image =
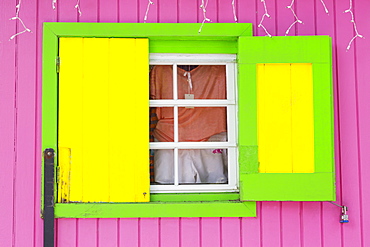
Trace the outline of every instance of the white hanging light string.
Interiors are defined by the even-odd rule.
[[[82,14],[79,4],[80,6],[80,0],[77,0],[77,2],[75,6],[75,7],[78,11],[80,17]]]
[[[148,3],[146,11],[144,18],[144,23],[146,23],[148,16],[149,10],[151,5],[154,4],[151,0],[148,0]]]
[[[17,33],[12,36],[11,36],[9,40],[11,40],[15,38],[17,36],[23,33],[28,32],[32,32],[31,30],[27,28],[22,20],[19,16],[20,9],[21,5],[21,0],[19,0],[18,4],[16,6],[16,15],[8,20],[19,20],[19,21],[23,27],[25,29],[22,31]]]
[[[323,0],[320,0],[323,6],[326,13],[327,14],[329,14],[329,12],[326,6],[326,5]]]
[[[351,15],[351,22],[353,23],[353,27],[355,32],[355,36],[351,39],[346,49],[348,51],[351,47],[351,45],[353,42],[357,37],[362,38],[364,38],[364,36],[360,34],[359,33],[357,29],[357,26],[354,18],[354,14],[352,10],[352,0],[350,0],[350,5],[349,9],[345,10],[344,13],[350,13]]]
[[[233,12],[234,20],[236,23],[238,19],[237,18],[235,4],[235,0],[232,0],[232,4]]]
[[[207,0],[205,4],[204,0],[202,0],[202,4],[200,6],[201,10],[202,8],[203,14],[203,20],[200,27],[198,31],[198,33],[201,33],[203,26],[206,21],[211,22],[213,22],[208,18],[206,16],[206,8],[208,4],[208,0]]]
[[[52,0],[52,7],[54,11],[56,8],[56,6],[57,0]]]
[[[290,32],[291,28],[297,23],[303,24],[303,23],[298,17],[295,12],[293,8],[293,5],[295,0],[292,0],[291,4],[286,8],[290,9],[292,13],[295,18],[295,20],[289,27],[286,32],[286,35]]]
[[[258,25],[258,27],[260,27],[264,30],[267,35],[267,36],[271,37],[272,36],[267,30],[263,24],[263,22],[265,18],[266,17],[270,18],[270,15],[268,14],[267,7],[265,1],[266,0],[261,0],[262,3],[264,7],[264,11],[265,11],[263,15],[262,16],[261,20]]]

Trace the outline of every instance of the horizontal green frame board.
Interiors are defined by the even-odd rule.
[[[218,202],[186,202],[160,203],[156,202],[144,203],[126,203],[122,204],[118,203],[112,204],[114,203],[59,203],[55,204],[55,217],[58,218],[135,218],[142,217],[146,218],[167,217],[256,217],[256,202],[224,201],[220,201]]]
[[[247,200],[256,201],[307,201],[307,197],[308,195],[311,201],[335,201],[335,190],[333,186],[335,182],[334,173],[258,173],[253,173],[249,174],[242,174],[244,183],[240,185],[240,189],[246,194]]]
[[[331,48],[331,38],[328,36],[276,36],[272,37],[239,37],[239,46],[244,48],[239,50],[239,55],[242,55],[239,60],[239,64],[246,64],[251,63],[255,64],[262,63],[328,63],[331,59]],[[267,42],[270,45],[266,45]]]
[[[236,192],[232,193],[224,193],[221,192],[217,193],[186,193],[182,194],[168,193],[153,193],[149,196],[151,196],[151,202],[186,202],[207,201],[238,201],[239,199],[239,193]]]
[[[197,23],[61,23],[50,23],[46,22],[44,25],[44,29],[48,29],[56,35],[62,37],[138,37],[149,37],[152,39],[179,40],[235,40],[240,36],[252,36],[252,24],[248,23],[205,23],[200,34],[198,31],[201,24]]]

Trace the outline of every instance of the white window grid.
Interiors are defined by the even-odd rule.
[[[157,100],[149,100],[150,107],[174,107],[174,142],[150,142],[150,149],[170,149],[174,150],[174,184],[150,185],[150,189],[152,193],[169,193],[220,192],[234,192],[238,191],[238,165],[237,158],[238,154],[237,145],[237,89],[236,84],[237,80],[236,59],[236,54],[150,54],[150,65],[173,65],[173,99]],[[178,177],[178,149],[211,149],[213,148],[222,149],[228,149],[228,184],[179,184]],[[178,107],[227,107],[227,142],[178,142]],[[227,99],[194,99],[190,100],[184,99],[178,99],[177,86],[177,65],[226,65],[226,81]]]

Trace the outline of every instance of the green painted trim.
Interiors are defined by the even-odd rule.
[[[213,53],[222,54],[237,54],[237,42],[234,40],[230,41],[220,40],[216,40],[212,41],[206,40],[201,41],[195,40],[156,40],[150,39],[149,46],[149,53],[180,53],[209,54]]]
[[[242,64],[238,63],[238,99],[239,103],[238,110],[238,118],[239,124],[238,128],[239,134],[239,146],[257,146],[257,107],[256,68],[256,64]],[[244,52],[244,48],[243,44],[239,44],[238,60],[245,60],[245,56],[249,56]]]
[[[333,110],[333,96],[331,71],[332,63],[327,63],[325,64],[313,64],[313,91],[315,99],[314,102],[314,132],[315,140],[314,138],[315,154],[315,172],[330,172],[334,173],[334,132],[333,125],[334,127]]]
[[[120,204],[100,203],[95,203],[91,204],[87,203],[59,203],[55,204],[55,217],[58,218],[139,218],[176,217],[256,217],[256,202],[242,202],[238,201],[234,202],[226,201],[221,201],[219,202],[182,202],[160,203],[150,202],[152,203],[124,203]]]
[[[331,38],[327,36],[290,36],[288,37],[239,37],[239,49],[238,56],[240,81],[239,82],[239,137],[240,155],[239,159],[240,175],[240,200],[265,201],[277,200],[282,201],[328,201],[335,200],[334,148],[334,132],[331,57]],[[257,63],[312,63],[313,75],[314,105],[315,164],[315,173],[288,173],[258,173],[257,121],[257,106],[256,67]]]
[[[239,193],[184,193],[180,194],[166,193],[152,193],[150,198],[151,202],[189,202],[210,201],[235,201],[239,200]]]
[[[42,88],[42,148],[41,153],[47,148],[53,148],[56,152],[55,160],[57,158],[57,128],[56,130],[57,122],[57,90],[58,86],[57,85],[58,79],[56,71],[56,58],[58,55],[58,39],[49,28],[44,28],[43,43],[43,48],[42,81],[43,79]],[[42,158],[41,178],[42,184],[44,180],[44,164]],[[43,202],[44,196],[43,189],[43,183],[41,189],[42,189],[41,196],[41,207],[43,207]],[[56,184],[54,190],[56,194]],[[54,126],[56,127],[49,127]]]
[[[252,36],[252,25],[243,23],[232,24],[228,23],[205,23],[202,33],[198,35],[199,23],[179,24],[113,23],[44,23],[43,50],[43,92],[42,105],[43,109],[42,116],[42,148],[54,148],[57,152],[57,94],[58,80],[56,71],[55,60],[58,54],[58,37],[148,37],[150,41],[150,52],[157,53],[238,53],[237,45],[238,36]],[[57,203],[55,207],[56,217],[65,218],[111,218],[134,217],[256,217],[256,207],[254,202],[239,202],[239,193],[213,193],[193,194],[151,194],[152,200],[157,202],[145,203],[108,204],[100,203],[73,203],[65,204]]]
[[[200,25],[199,23],[64,23],[60,22],[56,23],[49,23],[45,22],[43,26],[50,29],[56,36],[63,37],[147,37],[155,39],[188,40],[235,40],[240,36],[252,36],[252,24],[248,23],[205,23],[200,34],[198,32]]]
[[[239,37],[239,47],[243,47],[238,55],[243,54],[243,56],[239,58],[239,64],[246,64],[250,63],[254,64],[263,63],[329,63],[329,59],[331,54],[331,43],[331,38],[328,36],[279,36],[269,37],[265,36],[263,37]]]
[[[240,200],[263,201],[335,201],[335,190],[333,190],[333,184],[335,183],[333,173],[256,173],[250,174],[241,174],[243,183],[240,186],[243,193],[243,198]]]

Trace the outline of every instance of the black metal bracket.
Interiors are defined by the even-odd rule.
[[[55,153],[54,149],[45,149],[44,152],[44,205],[43,209],[44,231],[44,247],[54,247],[54,163],[55,165],[54,159]]]

